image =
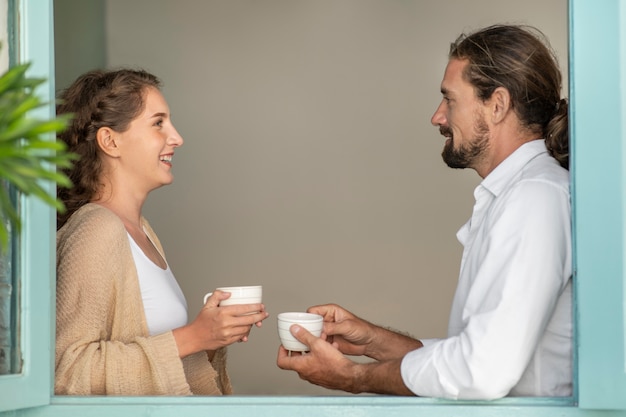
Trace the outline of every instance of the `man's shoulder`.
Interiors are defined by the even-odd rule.
[[[533,183],[549,185],[560,188],[569,192],[570,178],[569,171],[564,168],[552,157],[546,153],[541,153],[527,163],[520,172],[518,179],[515,183]]]
[[[569,171],[561,167],[556,160],[546,153],[542,153],[531,159],[514,175],[508,181],[497,195],[496,207],[509,207],[517,205],[525,210],[532,210],[539,207],[566,206],[570,204],[570,180]]]

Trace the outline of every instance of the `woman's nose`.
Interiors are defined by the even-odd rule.
[[[169,138],[169,142],[172,146],[177,147],[179,147],[183,145],[184,141],[182,137],[174,127],[172,127],[173,131]]]

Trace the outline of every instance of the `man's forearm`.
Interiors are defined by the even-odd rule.
[[[414,395],[404,384],[401,374],[401,366],[402,358],[387,361],[362,364],[358,364],[355,369],[353,385],[350,391],[354,393],[369,393],[410,396]]]
[[[419,340],[400,332],[379,326],[375,326],[376,332],[372,342],[367,348],[366,355],[379,361],[387,361],[397,359],[401,359],[409,352],[420,348],[424,345]]]

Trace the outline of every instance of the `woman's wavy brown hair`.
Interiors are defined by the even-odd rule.
[[[488,100],[496,88],[505,87],[511,95],[512,106],[525,128],[545,139],[547,147],[552,156],[565,168],[569,168],[568,101],[561,97],[562,78],[557,59],[544,35],[536,29],[528,26],[502,25],[494,25],[468,35],[461,35],[450,47],[449,58],[468,60],[469,64],[466,68],[464,74],[465,79],[473,85],[478,98],[484,101]]]
[[[146,90],[151,87],[160,89],[161,83],[157,77],[143,70],[120,69],[110,71],[96,70],[86,73],[75,80],[73,84],[61,92],[56,110],[58,115],[69,113],[73,115],[72,121],[66,130],[59,134],[59,138],[67,144],[69,150],[79,156],[73,167],[64,171],[74,185],[69,188],[58,188],[57,196],[65,204],[67,211],[57,214],[57,230],[62,227],[72,214],[81,207],[92,200],[100,188],[102,165],[99,148],[96,139],[96,133],[102,127],[108,127],[119,132],[127,130],[132,120],[138,116],[143,109]]]

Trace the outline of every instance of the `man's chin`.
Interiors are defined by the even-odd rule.
[[[450,168],[461,169],[467,168],[468,166],[466,159],[454,152],[451,148],[446,146],[442,152],[441,156],[443,160]]]

